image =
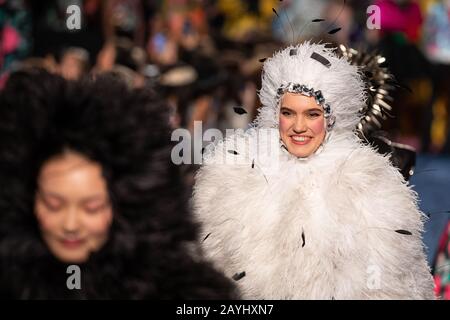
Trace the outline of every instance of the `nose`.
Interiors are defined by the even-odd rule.
[[[303,133],[307,131],[307,129],[306,122],[303,116],[300,115],[296,117],[293,128],[293,131],[297,134]]]
[[[63,218],[63,222],[62,227],[63,225],[63,230],[68,233],[75,233],[78,231],[80,223],[79,218],[79,213],[77,209],[75,208],[69,208],[65,213]]]

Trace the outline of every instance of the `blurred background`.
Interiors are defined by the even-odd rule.
[[[126,80],[130,86],[154,88],[167,100],[171,113],[170,122],[173,128],[185,128],[193,132],[195,121],[202,121],[202,129],[215,128],[246,128],[255,116],[259,105],[257,91],[260,86],[262,60],[281,47],[307,39],[345,45],[360,50],[379,53],[386,58],[385,64],[402,86],[391,94],[394,98],[392,111],[383,124],[383,129],[390,140],[413,147],[417,153],[415,172],[410,181],[419,196],[421,209],[429,216],[424,239],[427,249],[429,263],[435,276],[438,293],[450,300],[449,245],[448,237],[450,200],[450,0],[355,0],[351,1],[327,0],[78,0],[0,0],[0,91],[11,72],[22,68],[39,67],[59,74],[68,79],[78,79],[90,74],[107,71],[115,73]],[[66,11],[71,4],[80,8],[80,29],[70,30],[76,13]],[[192,185],[196,165],[184,165],[187,184]],[[367,10],[372,5],[378,5],[379,16]],[[237,106],[246,112],[234,112]],[[315,18],[325,21],[312,22]]]

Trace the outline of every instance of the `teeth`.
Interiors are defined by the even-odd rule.
[[[301,142],[306,141],[307,137],[301,136],[293,136],[293,138],[292,136],[293,140]]]

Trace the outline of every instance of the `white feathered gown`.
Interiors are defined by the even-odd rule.
[[[236,279],[243,298],[248,299],[434,299],[433,280],[426,262],[421,235],[425,216],[418,210],[416,195],[406,183],[397,169],[392,166],[387,157],[364,145],[351,132],[352,124],[339,127],[339,119],[346,115],[337,113],[337,127],[329,136],[322,150],[307,159],[297,159],[280,146],[278,128],[264,129],[264,120],[271,122],[267,104],[260,114],[259,126],[246,132],[229,137],[205,155],[204,164],[197,173],[193,199],[194,214],[203,227],[201,241],[206,255],[228,276]],[[317,51],[324,47],[312,47]],[[299,83],[308,82],[300,78]]]

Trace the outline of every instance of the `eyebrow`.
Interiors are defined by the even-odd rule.
[[[306,111],[315,111],[322,112],[324,111],[320,108],[313,108],[305,110]]]
[[[39,188],[37,191],[37,193],[41,196],[49,196],[57,198],[62,201],[64,201],[64,197],[61,196],[55,193],[50,191],[46,191]]]
[[[304,110],[304,112],[314,111],[323,112],[322,108],[314,107],[309,109]],[[286,109],[293,112],[297,112],[295,110],[287,106],[281,106],[280,108],[280,112],[282,109]]]
[[[86,197],[81,199],[80,202],[85,203],[92,201],[99,200],[103,201],[104,200],[108,200],[108,196],[106,195],[101,194],[97,194],[95,195]],[[51,191],[47,191],[40,189],[38,189],[38,194],[42,196],[49,196],[57,198],[61,201],[65,201],[65,198],[62,196],[58,194]]]
[[[83,203],[87,203],[93,201],[104,201],[108,202],[109,199],[107,195],[103,195],[97,194],[99,195],[96,195],[84,198],[80,201]]]

